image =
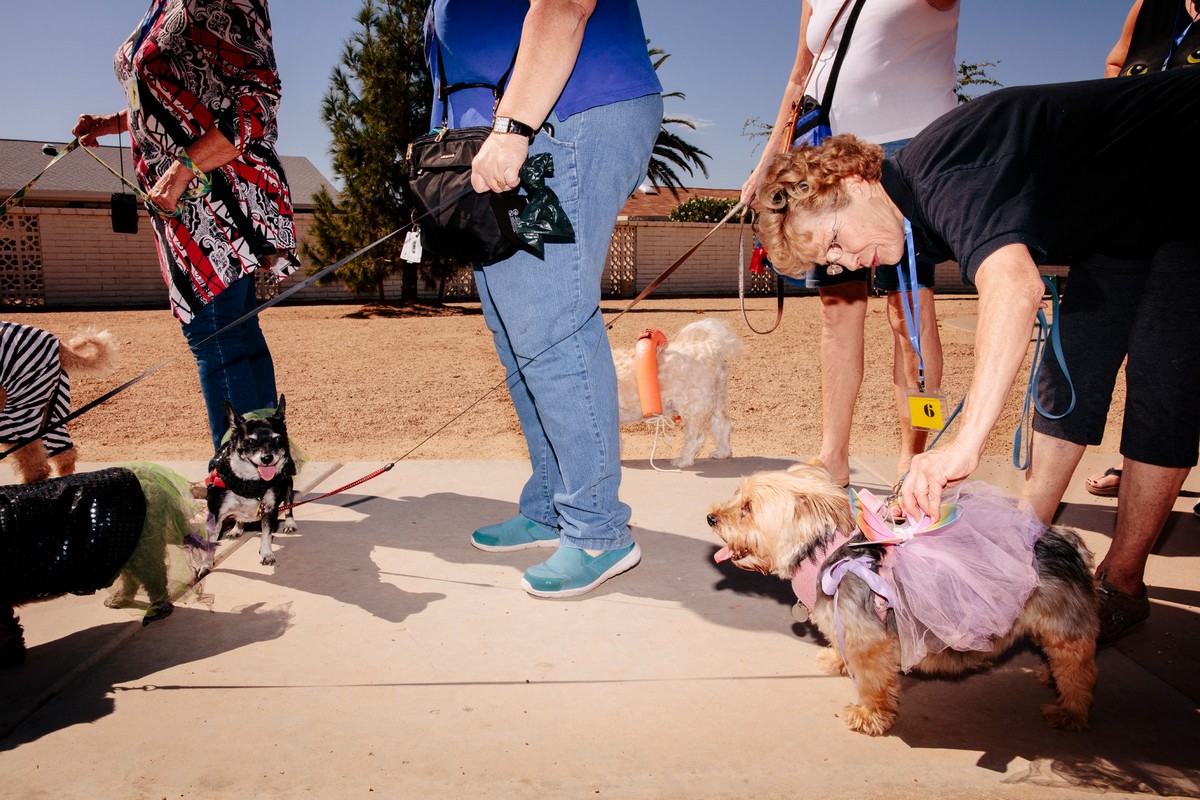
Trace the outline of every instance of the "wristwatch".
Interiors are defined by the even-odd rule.
[[[492,132],[518,134],[524,136],[532,143],[536,135],[537,130],[523,123],[506,116],[496,116],[492,128]]]

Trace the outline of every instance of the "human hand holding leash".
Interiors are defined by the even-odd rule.
[[[102,115],[80,114],[72,131],[72,135],[78,138],[83,146],[94,147],[98,146],[97,137],[102,136],[120,134],[126,127],[124,120],[125,111],[121,111],[110,114]]]
[[[918,519],[923,513],[934,519],[939,518],[943,492],[949,484],[966,478],[978,467],[979,457],[977,452],[963,445],[957,439],[944,447],[914,456],[900,494],[900,505],[906,518]]]

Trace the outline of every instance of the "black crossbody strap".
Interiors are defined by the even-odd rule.
[[[443,106],[442,123],[443,128],[448,128],[448,101],[449,95],[458,91],[471,88],[486,88],[492,90],[495,101],[493,108],[493,112],[503,94],[504,89],[513,70],[519,49],[519,42],[508,67],[495,84],[491,84],[479,82],[464,82],[453,84],[448,84],[444,69],[440,43],[435,30],[433,32],[439,84],[437,90],[439,99]]]
[[[866,0],[857,0],[852,8],[841,37],[838,48],[825,89],[821,102],[821,107],[826,117],[828,117],[841,66],[843,62],[850,39],[861,11]]]

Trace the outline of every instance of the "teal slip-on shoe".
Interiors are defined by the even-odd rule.
[[[531,595],[548,598],[565,598],[585,594],[609,579],[636,566],[641,558],[641,551],[636,542],[622,549],[604,552],[596,556],[590,556],[584,550],[563,545],[546,561],[529,568],[524,574],[521,584],[522,588]]]
[[[471,537],[471,544],[479,549],[490,552],[508,552],[539,547],[556,547],[559,543],[559,534],[548,530],[521,514],[500,523],[484,526],[474,532]]]

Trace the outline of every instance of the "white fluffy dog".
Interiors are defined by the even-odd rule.
[[[687,467],[693,464],[710,430],[716,445],[711,458],[729,458],[732,454],[730,443],[731,423],[727,408],[729,364],[743,353],[743,344],[726,322],[715,318],[706,318],[683,327],[656,355],[663,417],[682,420],[684,441],[682,452],[672,463],[678,467]],[[619,348],[613,354],[619,384],[620,422],[624,424],[644,420],[637,379],[634,348]]]

